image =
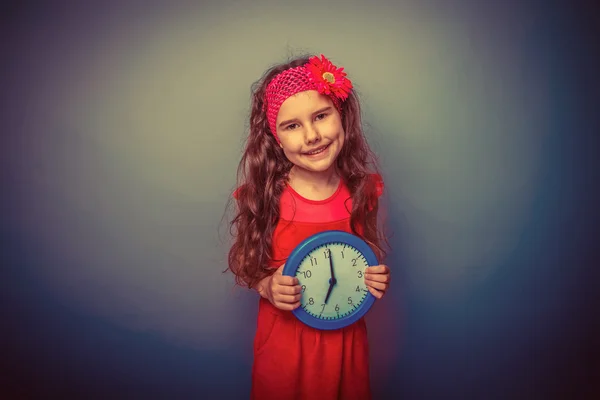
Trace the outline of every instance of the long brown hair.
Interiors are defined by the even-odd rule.
[[[249,131],[242,157],[237,170],[238,189],[236,193],[237,207],[235,215],[230,224],[230,233],[235,238],[228,255],[228,268],[235,276],[236,284],[253,288],[262,279],[271,274],[274,270],[267,268],[271,258],[272,236],[279,219],[279,199],[286,185],[289,172],[293,165],[286,157],[270,130],[263,106],[266,86],[278,73],[308,63],[309,55],[273,67],[266,71],[262,78],[252,85],[252,103],[249,122]],[[387,241],[377,223],[377,198],[375,184],[368,174],[379,173],[376,158],[370,149],[363,132],[360,104],[356,93],[353,89],[342,105],[342,123],[345,133],[345,142],[336,162],[341,178],[347,186],[352,198],[352,206],[350,222],[353,233],[363,238],[373,249],[381,261],[386,254],[381,245],[382,240]],[[361,235],[357,227],[363,227]]]

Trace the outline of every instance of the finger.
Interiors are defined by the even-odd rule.
[[[381,265],[370,266],[365,269],[365,273],[382,274],[389,274],[390,270],[388,266],[386,265],[381,264]]]
[[[367,273],[369,274],[365,274],[365,279],[377,282],[388,282],[392,279],[391,278],[390,274],[377,274]]]
[[[295,310],[296,308],[300,307],[300,303],[299,301],[295,303],[282,303],[276,302],[275,305],[278,308],[282,310],[289,311]]]
[[[369,292],[375,297],[378,299],[380,299],[383,297],[384,293],[384,292],[379,291],[371,287],[368,287]]]
[[[384,291],[388,288],[388,284],[380,282],[369,280],[365,280],[365,284],[369,287],[375,288],[375,289]]]
[[[385,265],[381,264],[383,265],[370,266],[365,269],[365,273],[380,274],[389,274],[389,267]]]
[[[296,295],[301,293],[302,289],[300,285],[296,285],[290,286],[286,285],[282,285],[275,288],[274,291],[275,292],[279,294],[286,295]]]
[[[273,295],[273,297],[276,302],[279,302],[289,304],[293,304],[301,300],[302,295],[300,294],[291,295],[278,293]]]
[[[273,282],[280,285],[284,285],[288,286],[293,285],[297,285],[298,283],[298,278],[294,276],[276,274],[273,278]]]
[[[277,285],[288,286],[294,286],[298,285],[299,282],[297,277],[287,276],[280,275],[273,278],[273,283]]]

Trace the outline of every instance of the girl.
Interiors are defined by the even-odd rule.
[[[327,230],[343,230],[359,236],[369,243],[381,261],[385,254],[380,245],[380,232],[377,226],[378,198],[383,190],[383,183],[377,169],[375,160],[362,131],[359,101],[345,72],[322,57],[302,58],[271,68],[253,87],[249,134],[238,170],[237,212],[231,224],[234,241],[229,253],[229,269],[234,273],[237,283],[256,290],[260,295],[257,329],[254,341],[254,357],[251,398],[259,400],[318,399],[371,399],[370,389],[367,334],[364,318],[341,330],[321,331],[304,325],[290,311],[300,306],[301,290],[297,278],[282,275],[283,266],[288,256],[299,243],[313,234]],[[390,272],[386,265],[365,268],[365,283],[375,298],[381,298],[389,286]]]

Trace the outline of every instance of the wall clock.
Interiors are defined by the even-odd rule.
[[[330,230],[313,235],[301,242],[291,253],[284,266],[283,275],[296,276],[302,288],[301,306],[293,311],[294,315],[305,324],[314,328],[324,330],[340,329],[357,321],[366,314],[375,301],[375,297],[369,292],[364,281],[365,267],[379,265],[376,255],[365,241],[354,235],[344,231]]]

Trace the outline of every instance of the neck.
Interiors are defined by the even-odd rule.
[[[295,166],[290,170],[289,177],[289,184],[298,192],[311,193],[327,193],[338,188],[340,177],[336,167],[334,165],[326,171],[319,172],[304,170]]]

